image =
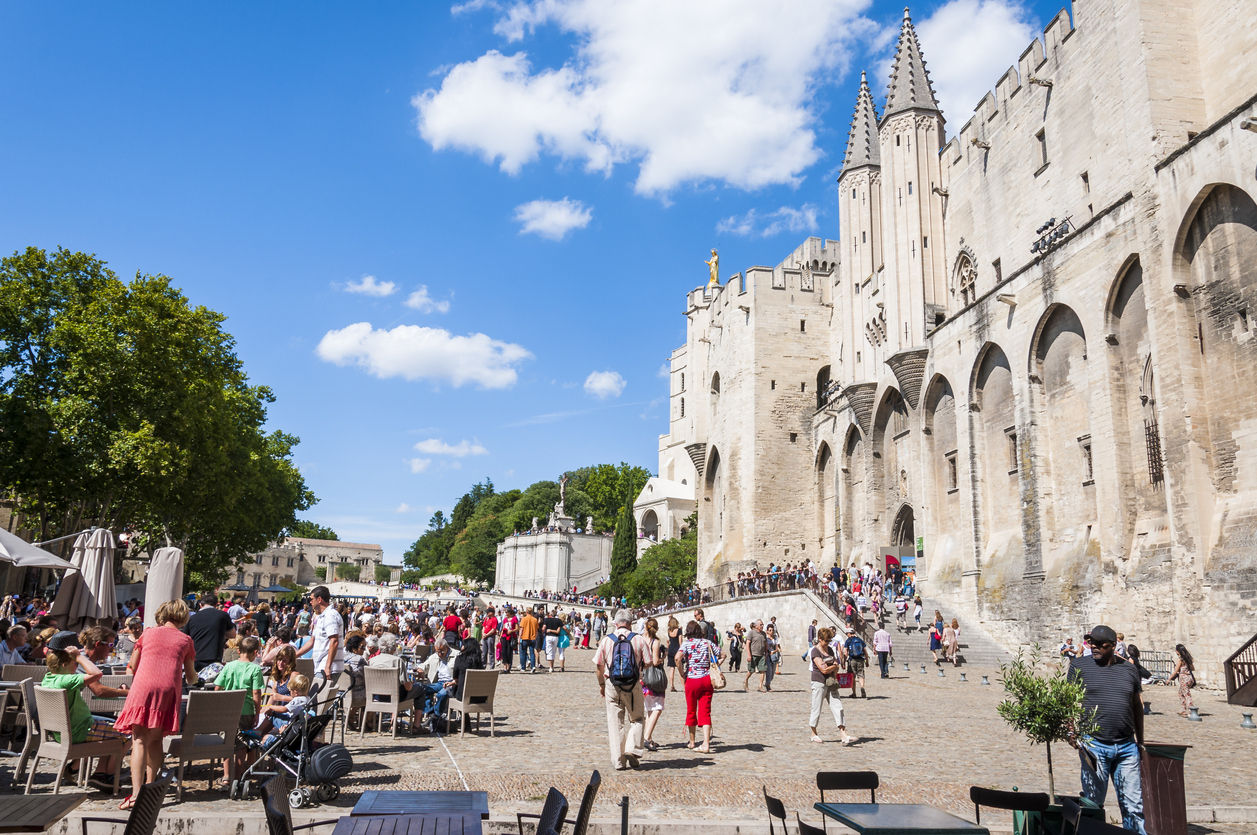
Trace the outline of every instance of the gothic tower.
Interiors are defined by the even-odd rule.
[[[842,270],[847,278],[836,292],[842,314],[833,354],[838,366],[834,371],[835,378],[845,384],[875,378],[876,369],[870,369],[873,358],[866,339],[865,326],[876,327],[867,322],[865,299],[883,262],[881,227],[882,205],[880,147],[877,133],[878,117],[866,76],[863,72],[842,170],[838,179],[840,207],[839,214]]]
[[[887,326],[885,350],[876,352],[880,361],[897,352],[925,344],[925,335],[943,320],[948,308],[946,267],[944,258],[942,197],[935,189],[941,187],[940,152],[944,139],[944,119],[935,98],[911,18],[906,8],[879,131],[883,205],[886,285],[883,289]]]

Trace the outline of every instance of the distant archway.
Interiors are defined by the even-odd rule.
[[[900,547],[910,547],[915,548],[916,537],[915,530],[915,515],[911,505],[904,504],[897,513],[892,530],[892,545]]]
[[[653,509],[648,509],[642,517],[641,528],[641,532],[647,539],[658,540],[659,528],[657,515]]]

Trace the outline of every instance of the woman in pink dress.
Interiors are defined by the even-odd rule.
[[[145,631],[135,645],[128,664],[128,673],[134,676],[123,708],[115,724],[115,730],[132,734],[132,793],[120,804],[120,809],[130,809],[141,786],[158,778],[164,761],[163,736],[179,733],[183,681],[193,685],[198,679],[194,666],[195,651],[192,639],[179,630],[189,619],[189,610],[183,599],[162,603],[154,616],[159,627]]]

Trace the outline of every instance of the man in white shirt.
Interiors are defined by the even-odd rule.
[[[311,592],[311,602],[315,615],[310,628],[310,635],[297,652],[298,656],[303,656],[309,651],[314,662],[315,676],[323,675],[325,680],[329,680],[340,673],[344,667],[344,625],[340,614],[330,606],[330,592],[326,586],[317,586]]]
[[[237,623],[249,613],[240,603],[238,599],[233,601],[232,605],[228,608],[228,615],[234,623]]]
[[[649,648],[644,637],[631,631],[632,615],[627,609],[620,609],[615,616],[615,630],[600,641],[594,660],[600,693],[605,697],[611,758],[615,769],[636,768],[645,752],[644,742],[645,714],[640,676],[649,662]],[[625,637],[632,634],[631,647],[637,659],[639,679],[625,690],[613,682],[608,685],[617,637]]]
[[[440,637],[434,642],[434,650],[422,664],[427,683],[418,685],[422,689],[423,705],[423,713],[428,714],[433,722],[444,713],[444,705],[455,685],[453,677],[454,661],[458,654]]]
[[[878,661],[882,679],[890,678],[889,671],[889,656],[893,646],[890,634],[884,627],[880,627],[873,635],[873,646],[878,657]]]
[[[0,666],[12,664],[17,665],[25,664],[26,660],[19,652],[20,648],[26,645],[28,632],[25,626],[15,625],[10,627],[4,641],[0,639]]]

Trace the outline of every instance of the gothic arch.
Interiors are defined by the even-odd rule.
[[[834,558],[836,551],[836,533],[838,528],[837,507],[837,483],[835,461],[829,444],[822,441],[816,462],[817,496],[817,517],[819,536],[820,559],[821,565]]]
[[[1011,367],[1008,362],[1007,356],[1001,346],[994,342],[987,342],[981,347],[975,360],[970,375],[969,388],[970,402],[981,408],[982,404],[982,395],[992,370],[1001,365],[1011,373]]]
[[[978,271],[976,257],[970,248],[962,245],[961,249],[955,260],[952,271],[951,284],[951,293],[956,300],[959,308],[966,307],[977,299],[977,289],[976,280]]]
[[[969,392],[972,430],[971,441],[971,456],[976,460],[983,512],[982,545],[984,551],[995,532],[1019,530],[1021,521],[1019,501],[1009,501],[1010,496],[1018,496],[1020,491],[1016,406],[1011,368],[1006,354],[999,345],[989,341],[980,351],[974,365]]]
[[[1107,296],[1105,308],[1105,326],[1107,331],[1112,332],[1116,329],[1116,322],[1121,318],[1118,308],[1122,306],[1122,302],[1119,296],[1132,268],[1140,268],[1140,256],[1136,253],[1131,253],[1123,262],[1110,286]]]
[[[906,502],[900,505],[895,515],[891,531],[891,544],[898,547],[915,547],[916,534],[915,529],[915,514],[912,505]]]
[[[838,504],[838,518],[839,536],[836,544],[839,554],[850,555],[858,543],[858,538],[864,536],[868,502],[866,483],[866,469],[864,438],[858,427],[853,424],[848,428],[843,445],[840,481],[841,493]]]
[[[1085,331],[1080,318],[1072,308],[1065,304],[1056,303],[1049,306],[1041,316],[1033,332],[1028,364],[1029,373],[1041,376],[1044,370],[1044,360],[1049,349],[1054,345],[1056,340],[1067,334],[1074,336],[1081,342],[1081,358],[1085,361],[1088,355]]]

